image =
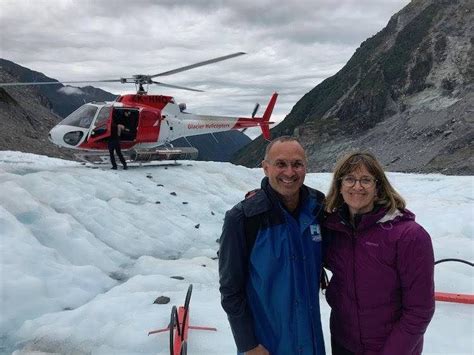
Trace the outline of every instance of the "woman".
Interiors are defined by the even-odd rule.
[[[333,354],[394,355],[421,354],[423,345],[423,335],[434,313],[434,257],[430,236],[415,220],[415,215],[405,208],[405,202],[390,184],[380,164],[372,154],[358,152],[346,156],[337,163],[327,200],[326,210],[329,214],[325,222],[325,227],[328,231],[325,247],[325,266],[333,273],[326,294],[327,300],[332,309],[330,323]]]

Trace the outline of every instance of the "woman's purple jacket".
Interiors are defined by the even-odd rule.
[[[330,320],[331,335],[340,345],[357,354],[409,355],[414,354],[421,354],[423,346],[423,336],[435,311],[434,286],[434,255],[430,236],[415,220],[414,214],[407,210],[390,213],[382,208],[375,212],[363,215],[355,230],[346,220],[341,212],[330,213],[324,225],[328,231],[325,243],[325,265],[333,274],[326,292],[326,298],[332,309]]]

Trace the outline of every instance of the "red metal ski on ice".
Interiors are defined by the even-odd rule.
[[[170,322],[168,327],[162,329],[150,331],[148,335],[169,331],[169,337],[170,355],[187,355],[187,338],[189,329],[200,330],[217,331],[217,329],[212,327],[194,326],[189,326],[189,318],[190,310],[189,305],[193,287],[190,283],[186,296],[184,306],[179,306],[179,308],[173,306],[171,310]]]

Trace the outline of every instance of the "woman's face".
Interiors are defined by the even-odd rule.
[[[341,180],[341,193],[346,204],[348,205],[351,215],[370,212],[373,208],[377,195],[377,190],[376,181],[373,175],[370,174],[364,165],[362,165],[348,174],[343,176]]]

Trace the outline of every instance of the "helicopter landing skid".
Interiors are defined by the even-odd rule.
[[[122,153],[127,162],[149,163],[149,162],[169,160],[193,160],[197,158],[199,153],[197,149],[193,147],[184,147],[172,148],[166,147],[162,148],[144,149],[123,150]],[[108,152],[102,151],[88,151],[81,153],[76,153],[74,156],[80,161],[92,164],[110,164],[110,158]]]
[[[110,164],[110,158],[108,152],[102,151],[86,151],[88,152],[75,153],[74,156],[77,160],[82,162],[85,163],[89,163],[94,165],[109,164]],[[122,151],[122,153],[126,161],[130,161],[130,155],[128,151]]]
[[[167,147],[159,147],[161,148],[145,149],[135,149],[130,151],[130,160],[137,162],[145,162],[167,160],[193,160],[197,158],[199,153],[197,149],[193,147],[177,147],[173,148]]]

